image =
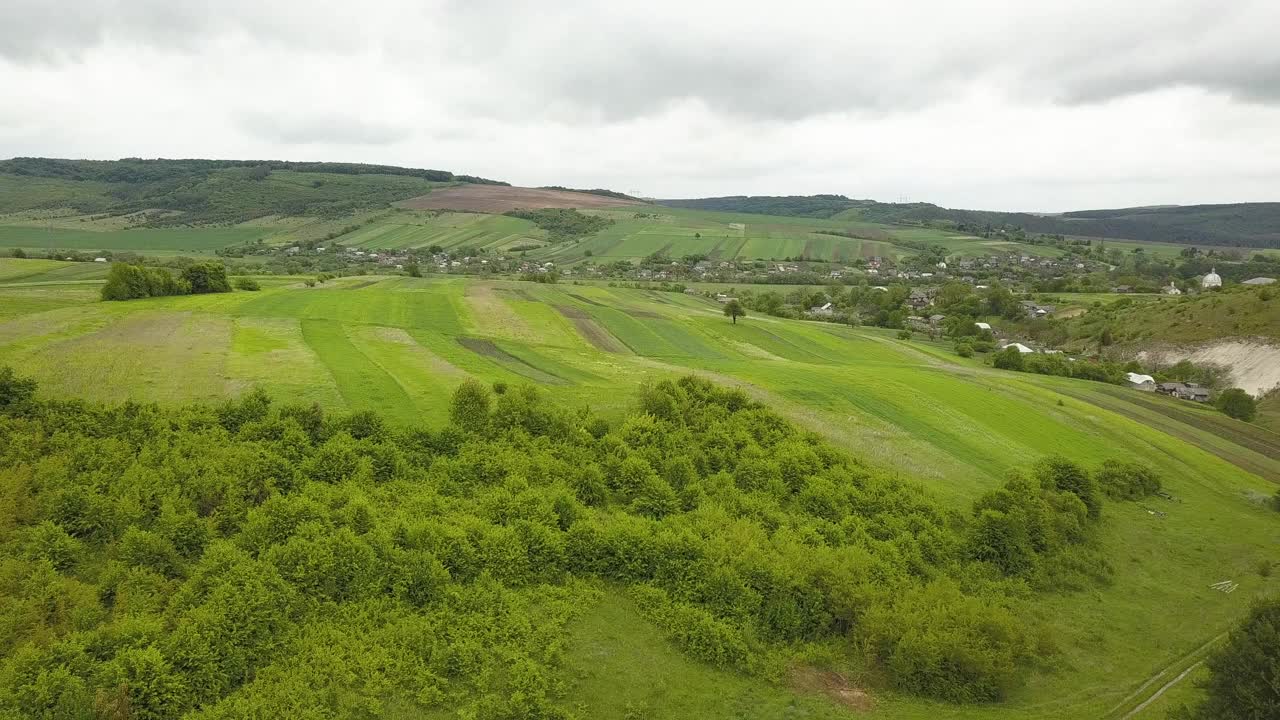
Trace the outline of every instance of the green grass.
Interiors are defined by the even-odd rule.
[[[546,242],[544,233],[529,221],[511,217],[473,213],[417,213],[409,211],[397,211],[385,215],[382,219],[341,237],[337,241],[344,245],[369,249],[395,249],[424,248],[437,245],[445,249],[469,247],[501,252],[525,244],[541,245]]]
[[[751,718],[804,718],[816,720],[837,720],[849,717],[850,711],[822,695],[810,692],[799,692],[780,685],[765,684],[731,672],[718,670],[685,658],[662,635],[660,629],[641,617],[627,597],[611,592],[570,625],[566,662],[570,679],[565,704],[584,718],[699,718],[707,720]]]
[[[1119,388],[1069,379],[1007,373],[955,357],[943,345],[898,340],[892,331],[755,317],[731,325],[711,303],[682,295],[604,287],[453,279],[341,279],[313,288],[285,279],[259,291],[109,303],[95,302],[92,284],[0,286],[0,298],[25,297],[18,310],[0,316],[0,360],[38,378],[46,395],[116,401],[125,397],[176,402],[238,394],[257,384],[281,402],[317,402],[333,410],[377,408],[400,422],[438,424],[446,418],[449,394],[464,378],[540,385],[559,403],[593,408],[615,418],[631,404],[638,384],[693,372],[737,387],[876,466],[890,467],[960,508],[1000,482],[1005,473],[1054,452],[1091,464],[1119,456],[1156,468],[1180,502],[1148,501],[1167,516],[1149,515],[1141,504],[1109,504],[1102,537],[1116,571],[1114,584],[1081,592],[1039,596],[1034,606],[1060,653],[1005,705],[956,709],[875,691],[876,718],[1104,717],[1151,676],[1185,657],[1240,616],[1252,595],[1280,588],[1280,578],[1261,578],[1253,570],[1258,560],[1272,554],[1280,517],[1261,506],[1280,478],[1277,435],[1212,413]],[[827,717],[823,698],[705,668],[675,653],[616,597],[584,615],[569,647],[576,674],[570,693],[593,717],[657,707],[670,717],[759,717]],[[1230,597],[1207,589],[1208,584],[1228,577],[1242,584]]]
[[[58,228],[47,229],[27,226],[0,225],[0,247],[19,247],[29,250],[71,250],[94,251],[106,250],[129,251],[148,254],[209,253],[219,248],[255,240],[265,234],[261,228],[247,227],[132,229],[105,231],[78,230]]]

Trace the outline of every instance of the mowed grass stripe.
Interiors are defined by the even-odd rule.
[[[293,403],[318,403],[325,407],[338,407],[344,404],[334,376],[304,339],[299,321],[294,318],[273,318],[235,317],[230,353],[226,363],[227,378],[232,391],[246,391],[253,387],[260,387],[280,402]]]
[[[447,420],[451,395],[458,385],[469,376],[465,372],[432,353],[418,343],[402,329],[378,326],[347,326],[348,336],[356,342],[363,353],[398,382],[412,400],[416,409],[416,420],[439,424]]]
[[[301,321],[302,336],[331,373],[346,404],[354,410],[375,410],[401,421],[413,421],[417,416],[413,401],[396,379],[365,355],[349,338],[342,324],[333,320],[305,319]]]

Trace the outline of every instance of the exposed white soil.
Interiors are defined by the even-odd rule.
[[[1150,350],[1139,354],[1163,364],[1171,364],[1183,359],[1188,359],[1196,363],[1208,363],[1226,367],[1229,371],[1232,385],[1256,396],[1280,384],[1280,347],[1262,341],[1245,339],[1231,339],[1195,347]]]

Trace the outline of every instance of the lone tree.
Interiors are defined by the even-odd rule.
[[[1231,388],[1220,393],[1215,403],[1216,407],[1225,414],[1233,418],[1248,422],[1253,420],[1256,416],[1256,400],[1241,388]]]
[[[1203,687],[1207,692],[1207,699],[1196,708],[1183,710],[1173,717],[1184,718],[1226,720],[1280,717],[1280,688],[1276,685],[1280,674],[1280,596],[1255,602],[1249,615],[1241,625],[1232,631],[1227,642],[1205,660],[1211,675]]]
[[[738,317],[745,317],[747,314],[741,303],[736,299],[731,299],[725,304],[723,312],[724,315],[731,318],[735,325]]]

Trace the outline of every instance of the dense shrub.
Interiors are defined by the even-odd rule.
[[[528,220],[547,232],[549,238],[559,241],[570,240],[592,234],[610,226],[615,222],[611,219],[597,215],[588,215],[571,208],[565,209],[546,208],[533,210],[510,210],[505,215]]]
[[[209,262],[196,263],[185,268],[178,277],[163,268],[152,268],[118,262],[112,264],[106,281],[101,290],[102,300],[124,300],[198,293],[231,292],[231,287],[226,274],[226,268],[221,263]]]
[[[1162,485],[1159,477],[1150,467],[1136,463],[1113,460],[1109,460],[1104,462],[1096,474],[1099,485],[1109,498],[1116,500],[1135,500],[1152,495],[1160,491]]]
[[[1204,683],[1205,699],[1193,709],[1184,708],[1173,717],[1194,720],[1245,720],[1280,717],[1280,691],[1276,684],[1280,674],[1280,597],[1256,600],[1248,617],[1231,632],[1226,643],[1211,653],[1204,663],[1209,670],[1209,679]]]
[[[236,289],[248,291],[257,291],[261,289],[260,284],[254,279],[250,277],[242,276],[236,279],[234,285]]]
[[[124,263],[113,263],[106,281],[101,290],[102,300],[122,300],[188,294],[192,291],[190,282],[184,278],[176,277],[163,268],[150,268]]]
[[[1023,354],[1015,346],[1009,346],[1004,349],[996,353],[992,356],[992,360],[994,367],[1001,369],[1020,371],[1024,369],[1024,362]]]
[[[6,507],[0,553],[0,611],[15,619],[0,637],[0,716],[263,717],[301,706],[309,717],[377,717],[391,704],[411,715],[447,712],[477,717],[564,717],[562,656],[566,623],[595,599],[601,580],[624,590],[685,653],[720,666],[775,679],[804,648],[833,647],[833,663],[872,663],[876,676],[900,691],[958,702],[998,701],[1016,687],[1035,658],[1038,629],[1022,605],[1027,585],[1063,590],[1107,581],[1106,565],[1089,553],[1099,491],[1091,475],[1062,458],[1044,462],[1032,480],[1017,474],[961,516],[894,477],[871,469],[783,420],[742,393],[693,378],[649,384],[640,393],[637,412],[616,423],[550,405],[528,386],[496,393],[472,381],[454,393],[448,427],[399,429],[372,412],[330,416],[314,406],[276,406],[260,391],[215,407],[94,406],[34,401],[34,388],[2,374],[24,399],[0,408],[0,497],[25,499]]]
[[[1238,388],[1231,388],[1220,392],[1215,400],[1215,406],[1225,414],[1233,418],[1248,422],[1253,420],[1257,413],[1256,402],[1253,397],[1243,390]]]

